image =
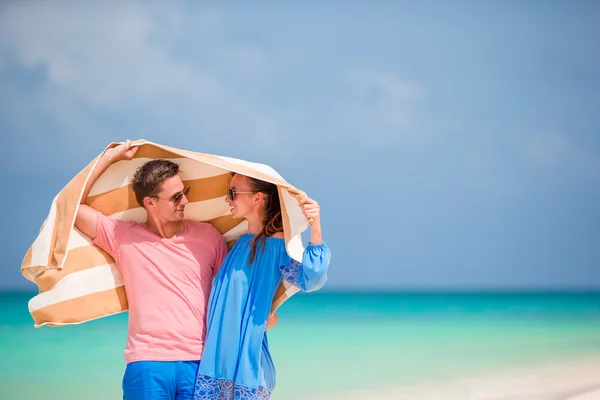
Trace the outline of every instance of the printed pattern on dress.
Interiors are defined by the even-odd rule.
[[[298,276],[302,268],[302,263],[295,260],[293,258],[291,264],[288,266],[280,266],[280,270],[283,277],[286,281],[295,286],[300,288],[301,286],[298,280]]]
[[[195,385],[194,394],[194,400],[270,400],[270,393],[266,388],[262,387],[254,388],[236,384],[233,380],[225,379],[219,379],[205,375],[198,374]]]

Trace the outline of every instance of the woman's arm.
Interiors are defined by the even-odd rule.
[[[325,242],[318,244],[311,243],[305,248],[302,263],[292,259],[289,265],[280,267],[280,270],[284,279],[291,284],[297,287],[304,292],[309,292],[318,290],[324,285],[327,279],[327,272],[330,261],[331,255],[330,251]]]
[[[304,251],[302,263],[292,259],[290,265],[285,266],[280,268],[282,275],[288,282],[306,292],[314,291],[319,289],[323,286],[327,279],[327,272],[330,261],[331,255],[329,248],[323,241],[322,236],[320,218],[320,205],[314,200],[308,197],[301,200],[300,204],[303,214],[310,221],[311,237],[311,241]]]
[[[323,243],[322,236],[320,218],[320,207],[318,203],[314,200],[310,198],[306,197],[300,201],[300,205],[303,213],[306,219],[310,221],[312,220],[309,225],[311,230],[311,238],[310,242],[313,244],[319,244]]]

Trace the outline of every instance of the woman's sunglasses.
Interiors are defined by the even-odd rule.
[[[234,201],[237,194],[252,194],[257,193],[252,191],[248,192],[237,192],[230,188],[228,188],[227,193],[227,197],[231,199],[231,201]]]
[[[177,193],[169,199],[165,199],[157,196],[149,196],[151,197],[168,201],[172,202],[175,206],[179,204],[183,197],[185,196],[187,197],[190,191],[190,187],[186,187],[182,192]]]

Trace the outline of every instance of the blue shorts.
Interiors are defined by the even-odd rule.
[[[175,361],[171,362],[149,361],[140,361],[127,364],[122,384],[124,400],[188,400],[193,399],[194,387],[199,361]]]

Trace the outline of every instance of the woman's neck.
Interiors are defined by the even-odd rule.
[[[256,216],[258,217],[249,218],[247,217],[246,219],[248,223],[248,233],[253,234],[259,234],[263,229],[263,225],[260,217]]]

